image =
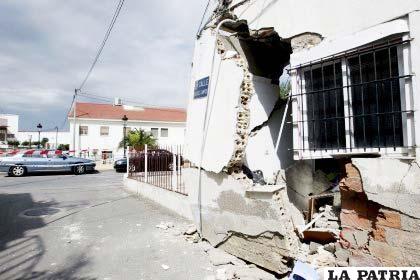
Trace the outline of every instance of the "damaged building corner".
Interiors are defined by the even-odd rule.
[[[419,34],[418,28],[408,29],[407,21],[420,22],[418,12],[405,10],[393,20],[371,21],[370,25],[353,29],[346,25],[337,28],[300,23],[293,27],[283,18],[273,18],[275,14],[283,12],[282,8],[291,6],[269,3],[263,13],[256,12],[248,1],[220,1],[217,9],[197,40],[193,73],[194,82],[206,77],[214,81],[205,99],[195,98],[193,92],[190,96],[186,150],[193,167],[185,171],[193,213],[197,223],[202,225],[201,235],[213,245],[248,262],[253,263],[279,275],[291,273],[296,262],[308,263],[316,269],[327,266],[420,266],[420,218],[417,206],[420,201],[420,170],[415,149],[416,138],[413,105],[409,102],[415,95],[410,74],[419,62],[405,65],[411,50],[409,34]],[[280,98],[280,79],[282,75],[290,78],[291,90],[287,99]],[[207,133],[203,148],[198,144],[203,130]],[[226,18],[231,20],[221,25],[219,34],[215,34],[215,27]],[[308,20],[316,16],[315,11],[326,14],[314,5],[314,15],[308,15]],[[208,103],[211,110],[206,119],[203,113]],[[215,67],[210,67],[213,58]],[[202,163],[198,156],[202,153]]]

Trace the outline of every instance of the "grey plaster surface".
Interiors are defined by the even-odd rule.
[[[122,190],[122,175],[109,170],[99,173],[80,176],[52,174],[19,178],[6,177],[0,172],[0,279],[170,279],[204,279],[209,275],[215,274],[205,252],[196,244],[191,244],[185,241],[182,236],[177,236],[168,231],[159,229],[155,226],[162,222],[172,222],[177,227],[186,227],[189,222],[149,201],[131,196]],[[61,210],[51,216],[26,218],[20,215],[25,209],[51,207]]]

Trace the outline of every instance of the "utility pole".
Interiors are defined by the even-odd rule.
[[[74,118],[73,126],[74,124],[73,131],[73,145],[74,155],[75,157],[77,153],[76,148],[76,117],[77,97],[78,89],[75,89],[74,99],[73,106],[73,120]]]

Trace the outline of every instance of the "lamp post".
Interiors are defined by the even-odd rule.
[[[39,123],[37,126],[38,130],[38,149],[40,149],[40,143],[41,145],[40,140],[41,142],[40,135],[41,131],[42,127],[43,126]]]
[[[58,147],[58,127],[56,126],[55,128],[56,132],[55,145],[55,149],[59,148]]]
[[[126,158],[126,131],[127,123],[128,119],[126,115],[124,115],[122,119],[123,123],[123,138],[124,154],[124,158]]]

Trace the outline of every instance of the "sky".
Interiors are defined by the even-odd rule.
[[[47,130],[57,126],[61,129],[65,129],[64,121],[71,102],[74,91],[80,85],[94,58],[114,13],[118,0],[71,0],[67,1],[47,0],[0,0],[0,113],[20,114],[19,130],[33,130],[39,122]],[[83,91],[88,93],[112,98],[119,97],[145,104],[175,107],[186,107],[195,37],[207,0],[160,0],[148,1],[126,0],[123,8],[99,60]],[[102,101],[84,98],[80,100],[92,102]]]

